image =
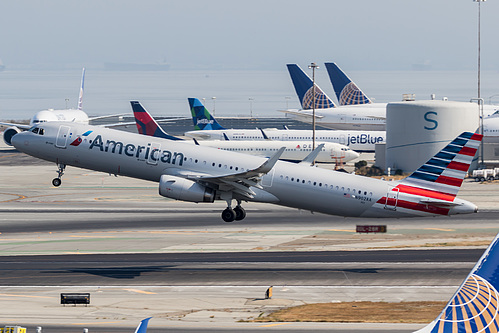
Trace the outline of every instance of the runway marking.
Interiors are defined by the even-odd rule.
[[[443,231],[447,231],[451,232],[452,231],[456,231],[455,229],[451,229],[435,228],[424,228],[424,230],[428,230]]]
[[[327,229],[327,231],[345,232],[353,233],[357,233],[356,232],[355,230],[348,229],[350,230],[338,229]]]
[[[127,291],[134,292],[144,294],[152,295],[153,294],[157,294],[157,293],[146,291],[135,289],[123,289]]]
[[[112,321],[108,322],[96,322],[80,323],[71,323],[71,325],[89,325],[106,324],[111,324],[120,323],[120,321]]]
[[[277,323],[273,324],[270,324],[258,326],[261,327],[273,327],[275,326],[288,325],[292,323]]]
[[[0,296],[11,297],[16,297],[33,298],[40,298],[53,299],[56,297],[43,296],[25,295],[7,294],[0,294]]]
[[[5,195],[16,196],[17,198],[1,201],[0,202],[4,203],[6,202],[10,202],[18,200],[26,199],[27,197],[23,195],[19,194],[5,193],[0,193],[0,195]]]

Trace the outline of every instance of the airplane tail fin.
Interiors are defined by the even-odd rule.
[[[457,194],[467,173],[483,137],[483,135],[469,132],[464,132],[455,139],[408,177],[401,181],[397,187],[402,192],[418,194],[425,194],[436,199],[448,200],[452,201]]]
[[[303,109],[308,110],[313,108],[314,100],[313,96],[314,92],[313,88],[314,84],[310,78],[298,65],[294,64],[287,64],[287,67],[297,94],[300,100]],[[335,106],[334,102],[321,90],[317,84],[315,84],[315,109],[324,109],[336,107]]]
[[[149,317],[149,318],[144,319],[140,322],[135,331],[135,333],[145,333],[147,332],[147,328],[149,320],[153,317]]]
[[[209,112],[201,102],[198,98],[188,98],[188,100],[194,124],[195,130],[213,130],[226,129],[220,125],[217,121]]]
[[[432,333],[485,332],[499,332],[499,234],[498,234],[483,254],[462,284],[438,317],[427,326],[414,333]]]
[[[325,63],[326,68],[337,97],[338,101],[340,105],[350,105],[369,104],[372,102],[345,73],[334,63]]]
[[[149,113],[145,109],[138,101],[130,101],[131,104],[139,134],[156,137],[172,140],[182,140],[182,139],[172,136],[166,133]]]
[[[84,89],[84,82],[85,72],[85,68],[83,68],[82,71],[81,83],[79,97],[78,102],[78,106],[77,108],[78,110],[82,110],[82,104]]]

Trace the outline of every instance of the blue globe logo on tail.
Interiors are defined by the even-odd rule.
[[[315,89],[315,109],[322,109],[333,108],[334,104],[330,102],[330,100],[316,84]],[[303,109],[313,109],[314,100],[313,85],[307,91],[303,97],[302,104]]]
[[[350,82],[343,88],[339,97],[339,101],[340,105],[352,105],[367,104],[371,103],[370,101],[358,87],[354,82]]]

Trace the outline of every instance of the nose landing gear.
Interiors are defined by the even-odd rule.
[[[64,172],[66,165],[64,164],[58,164],[58,177],[53,179],[52,181],[52,185],[56,187],[60,186],[62,182],[61,178],[64,173]]]

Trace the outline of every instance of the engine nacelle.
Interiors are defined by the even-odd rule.
[[[3,135],[3,139],[6,144],[10,146],[12,146],[11,140],[14,135],[19,133],[23,131],[17,127],[13,126],[15,127],[10,127],[5,130],[4,131]]]
[[[197,202],[214,202],[215,198],[215,190],[212,189],[199,184],[195,182],[184,178],[168,175],[162,175],[160,179],[159,188],[159,194],[162,196],[184,201]]]

